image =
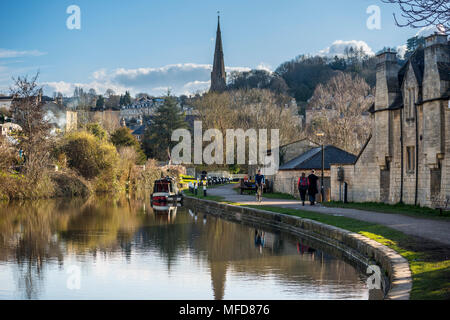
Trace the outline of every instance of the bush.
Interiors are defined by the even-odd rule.
[[[111,143],[99,139],[91,133],[84,131],[81,131],[72,133],[65,137],[62,145],[60,151],[66,155],[68,166],[75,170],[87,179],[93,179],[100,175],[102,172],[114,169],[119,159],[116,149]]]
[[[130,129],[126,127],[121,127],[113,132],[111,135],[111,141],[118,149],[126,147],[132,147],[136,150],[136,155],[135,164],[142,165],[146,164],[147,158],[138,140],[132,134]]]
[[[29,177],[25,175],[17,173],[11,173],[0,171],[0,199],[4,200],[19,199],[28,199],[49,198],[53,196],[55,191],[55,186],[47,169],[43,171],[40,174],[39,179],[33,180]]]
[[[69,170],[62,172],[56,172],[51,175],[51,178],[55,186],[54,196],[61,197],[86,196],[91,193],[90,184],[75,173]]]
[[[90,133],[97,137],[97,138],[101,140],[105,140],[106,139],[108,135],[106,131],[101,125],[101,124],[94,122],[95,123],[90,123],[86,125],[86,130]]]

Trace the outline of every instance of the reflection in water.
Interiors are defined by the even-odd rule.
[[[86,200],[81,199],[17,202],[0,205],[0,299],[250,299],[368,299],[368,294],[362,277],[352,266],[313,248],[303,240],[286,235],[248,227],[182,208],[161,205],[151,208],[144,201],[122,198],[96,197]],[[81,287],[78,291],[69,289],[67,283],[72,265],[81,268]]]

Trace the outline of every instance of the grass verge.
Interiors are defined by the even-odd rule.
[[[437,219],[450,220],[450,212],[443,212],[441,217],[439,210],[435,209],[411,205],[403,204],[395,204],[393,205],[382,203],[371,202],[357,203],[329,202],[326,202],[322,204],[327,207],[347,208],[352,209],[356,209],[391,214],[401,214],[416,217],[433,218]]]

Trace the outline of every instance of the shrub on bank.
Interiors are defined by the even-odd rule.
[[[48,198],[53,196],[55,191],[54,183],[50,176],[48,171],[44,170],[40,175],[39,179],[31,180],[28,176],[18,173],[13,173],[1,171],[0,174],[0,199],[4,200],[19,199],[27,199]]]
[[[55,186],[53,196],[56,197],[69,197],[80,196],[84,197],[90,194],[92,189],[91,185],[88,181],[84,179],[74,172],[66,169],[64,172],[55,172],[50,176]]]
[[[101,140],[92,134],[86,131],[77,131],[66,136],[60,148],[60,152],[64,153],[67,158],[67,163],[68,167],[75,170],[85,178],[88,179],[94,179],[106,171],[114,169],[119,159],[116,149],[111,143]]]

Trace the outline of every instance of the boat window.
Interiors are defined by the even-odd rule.
[[[158,182],[154,184],[156,185],[155,186],[154,191],[157,192],[169,192],[169,183],[165,182],[167,183]]]

